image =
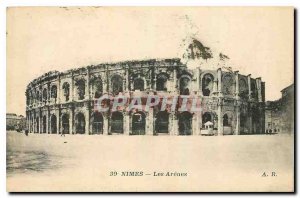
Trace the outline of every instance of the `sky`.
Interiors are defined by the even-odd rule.
[[[7,112],[25,115],[26,107],[25,89],[29,82],[47,72],[55,70],[60,71],[106,62],[159,58],[173,58],[182,56],[184,39],[194,37],[213,50],[227,55],[230,59],[234,71],[238,70],[242,74],[246,75],[251,74],[253,78],[261,77],[266,84],[266,100],[275,100],[280,98],[281,90],[294,82],[294,70],[293,9],[289,7],[250,7],[246,8],[214,7],[69,7],[22,7],[24,8],[7,8]]]

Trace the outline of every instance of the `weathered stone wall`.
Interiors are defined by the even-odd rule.
[[[190,70],[177,59],[154,60],[131,61],[109,64],[103,64],[81,68],[64,72],[49,72],[31,82],[27,87],[26,94],[27,106],[26,110],[28,128],[31,133],[78,134],[134,134],[157,135],[167,134],[174,135],[200,135],[206,121],[210,120],[213,124],[213,128],[216,134],[221,135],[225,134],[237,134],[264,133],[264,116],[263,112],[264,92],[264,85],[260,78],[253,79],[249,76],[240,75],[238,71],[234,72],[222,71],[222,69],[214,70],[202,70],[200,67]],[[97,113],[93,102],[103,94],[124,95],[128,97],[153,95],[168,96],[189,95],[199,98],[202,102],[200,113],[185,112],[189,120],[182,122],[179,112],[168,110],[166,118],[158,118],[159,109],[152,108],[147,112],[135,109],[130,112],[120,110],[121,114],[113,114],[111,109],[107,112]],[[167,132],[157,131],[157,124],[161,127],[165,127]],[[183,123],[188,125],[188,130],[183,133],[182,128]],[[141,120],[135,125],[136,115]],[[140,128],[135,126],[143,124]],[[118,132],[119,128],[123,133]]]

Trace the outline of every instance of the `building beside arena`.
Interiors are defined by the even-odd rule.
[[[26,120],[24,116],[15,114],[16,113],[6,113],[6,130],[22,130],[26,128]]]
[[[273,101],[267,101],[265,107],[265,132],[267,133],[271,133],[286,134],[293,135],[294,133],[294,109],[295,111],[294,104],[294,84],[291,84],[283,89],[282,91],[281,89],[281,98],[277,100]]]
[[[190,46],[185,58],[192,60],[183,64],[183,59],[178,58],[158,60],[156,59],[99,64],[61,72],[55,71],[47,73],[29,83],[26,90],[26,116],[28,128],[31,133],[66,134],[97,134],[110,135],[114,134],[135,135],[200,135],[206,133],[208,128],[212,131],[211,135],[220,135],[265,133],[265,83],[259,78],[254,78],[250,75],[244,75],[225,66],[227,56],[220,53],[212,60],[213,54],[199,42],[195,40]],[[104,112],[98,111],[95,107],[97,100],[108,93],[112,98],[124,95],[128,98],[141,97],[142,107],[146,102],[143,98],[150,95],[162,97],[187,96],[193,96],[201,101],[201,112],[178,111],[179,105],[175,109],[167,108],[161,112],[160,105],[151,107],[147,112],[142,109],[134,109],[128,110],[120,108],[113,111],[110,99],[103,100],[101,105],[105,104],[109,110]],[[180,98],[176,104],[180,104]]]

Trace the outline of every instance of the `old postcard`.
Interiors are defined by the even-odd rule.
[[[7,191],[12,192],[294,192],[294,9],[290,7],[8,7],[7,12],[7,112],[6,116],[7,158]]]

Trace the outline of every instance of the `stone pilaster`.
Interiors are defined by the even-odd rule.
[[[85,99],[91,100],[89,99],[91,99],[91,95],[90,91],[91,93],[90,84],[90,70],[91,69],[87,68],[86,81],[86,86]]]
[[[126,112],[124,116],[124,122],[122,123],[124,123],[123,127],[124,131],[124,135],[129,135],[130,129],[130,116],[128,112]]]
[[[240,135],[240,106],[238,102],[238,100],[235,106],[236,120],[236,122],[235,135]]]
[[[69,123],[70,127],[69,125],[70,134],[74,134],[74,130],[75,132],[74,127],[74,111],[73,107],[71,107],[69,121]]]
[[[103,117],[103,135],[108,135],[108,116],[106,115],[104,116]]]
[[[171,116],[172,114],[173,125],[172,129],[171,134],[177,136],[178,134],[178,126],[179,128],[178,124],[178,120],[176,115],[175,112],[172,112]]]
[[[172,87],[172,91],[175,92],[176,95],[178,92],[178,86],[177,82],[178,84],[177,75],[177,69],[178,68],[174,67],[173,74],[173,83],[174,83]]]
[[[196,111],[193,115],[192,120],[192,135],[199,135],[200,133],[200,129],[198,123],[199,125],[199,121],[198,114]]]
[[[148,114],[148,120],[146,116],[146,127],[147,125],[146,130],[146,135],[153,135],[153,130],[154,132],[153,125],[153,108],[150,108]]]
[[[256,77],[256,81],[258,96],[258,101],[260,102],[264,101],[262,100],[262,96],[261,81],[261,77],[257,78]]]
[[[64,90],[62,89],[61,88],[61,82],[60,75],[58,75],[58,79],[57,92],[57,103],[60,104],[61,102],[61,90]]]
[[[222,109],[223,103],[222,105],[223,101],[222,100],[224,99],[220,98],[219,97],[218,106],[218,111],[217,109],[218,117],[218,135],[223,135],[223,120]]]
[[[86,107],[85,120],[85,135],[89,135],[90,133],[90,116],[91,114],[89,104],[86,104],[89,106]]]
[[[235,76],[235,97],[238,101],[239,97],[239,71],[236,71],[234,72]]]
[[[61,116],[61,110],[62,109],[58,108],[57,121],[57,134],[61,134],[61,121],[62,123]]]
[[[221,68],[218,68],[217,71],[218,85],[218,96],[221,97],[222,97],[222,72]]]
[[[50,134],[51,132],[51,123],[50,114],[50,110],[48,106],[47,113],[47,118],[46,116],[47,126],[46,125],[47,132],[46,133]]]
[[[250,73],[247,77],[248,83],[248,92],[249,94],[248,97],[250,101],[252,98],[251,84],[251,75]]]

